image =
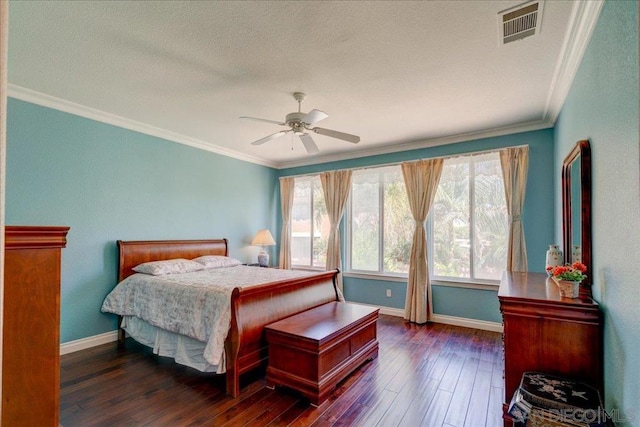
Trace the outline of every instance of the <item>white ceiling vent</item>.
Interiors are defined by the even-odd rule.
[[[505,44],[531,36],[540,32],[543,5],[544,1],[534,1],[525,3],[498,13],[498,17],[500,44]]]

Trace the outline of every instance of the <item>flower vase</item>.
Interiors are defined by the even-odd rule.
[[[554,267],[563,265],[563,253],[560,249],[558,245],[550,245],[546,253],[546,265],[548,274],[550,274],[548,267]]]
[[[572,263],[578,262],[582,263],[582,253],[581,246],[579,245],[573,245],[572,248]]]
[[[554,282],[555,281],[559,289],[560,295],[563,297],[573,298],[577,298],[579,294],[580,281],[574,281],[560,280],[554,278]]]

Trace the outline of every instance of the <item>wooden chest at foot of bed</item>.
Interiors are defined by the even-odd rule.
[[[348,303],[331,302],[268,325],[265,328],[269,351],[269,359],[267,371],[267,382],[268,386],[283,385],[299,391],[315,405],[322,403],[331,393],[337,384],[368,359],[376,358],[378,352],[377,329],[378,308]]]

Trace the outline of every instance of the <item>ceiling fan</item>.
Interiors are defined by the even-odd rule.
[[[318,127],[313,127],[314,124],[328,117],[328,115],[322,111],[314,109],[307,113],[301,112],[301,104],[306,97],[306,93],[296,92],[292,95],[298,103],[298,111],[287,114],[284,122],[252,117],[242,116],[241,119],[246,119],[276,124],[283,126],[288,126],[289,128],[275,133],[257,140],[251,143],[253,145],[260,145],[270,141],[291,132],[298,135],[306,150],[310,154],[314,154],[320,152],[318,147],[308,132],[312,132],[330,137],[339,139],[356,144],[360,141],[360,137],[355,135]]]

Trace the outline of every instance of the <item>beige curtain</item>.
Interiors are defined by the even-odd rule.
[[[339,224],[343,215],[345,205],[350,191],[352,171],[348,170],[321,173],[320,177],[330,223],[330,230],[327,247],[326,269],[330,270],[342,267],[341,261]],[[337,284],[340,294],[343,294],[342,272],[337,276]]]
[[[6,151],[6,128],[7,106],[7,78],[8,24],[8,1],[1,0],[0,3],[0,251],[4,252],[5,200]],[[2,350],[3,346],[1,338],[3,325],[2,321],[3,315],[4,257],[0,255],[0,367],[2,366]],[[2,370],[0,369],[0,385],[2,382]],[[0,421],[2,417],[1,408],[0,409]],[[0,389],[0,401],[2,401],[1,391]]]
[[[509,233],[507,263],[507,270],[526,272],[528,269],[524,230],[521,218],[525,196],[528,167],[528,146],[522,147],[508,148],[500,151],[500,158],[503,175],[507,209],[509,217]]]
[[[291,221],[291,214],[294,196],[294,187],[295,181],[293,177],[285,177],[280,179],[281,208],[282,216],[282,226],[280,243],[279,262],[279,269],[291,269],[291,238],[292,234]]]
[[[429,210],[435,196],[443,166],[443,159],[431,159],[401,164],[410,207],[415,223],[415,227],[410,258],[410,263],[405,306],[405,319],[417,323],[424,323],[428,321],[428,300],[427,295],[429,284],[429,276],[427,258],[427,245],[425,223]]]

